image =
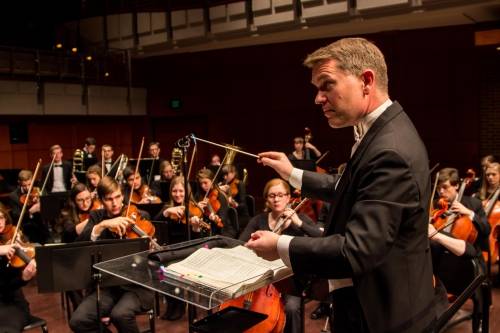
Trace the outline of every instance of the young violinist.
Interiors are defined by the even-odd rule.
[[[46,224],[43,223],[40,212],[40,190],[38,187],[34,187],[29,198],[27,197],[27,193],[33,181],[33,173],[29,170],[21,170],[18,175],[18,185],[16,189],[9,194],[9,205],[11,208],[11,215],[16,224],[19,219],[24,202],[28,201],[27,206],[27,210],[24,216],[22,224],[22,228],[24,235],[28,238],[30,242],[35,243],[45,244],[49,237],[49,230]]]
[[[155,218],[156,221],[165,221],[168,225],[168,243],[173,244],[187,240],[186,233],[186,225],[180,221],[185,221],[185,196],[186,192],[184,184],[184,178],[181,176],[177,176],[172,179],[170,184],[169,199],[161,211]],[[163,319],[173,321],[180,319],[183,316],[185,307],[183,302],[167,296],[167,311],[160,317]],[[202,214],[200,210],[190,209],[190,221],[198,220]]]
[[[229,206],[230,206],[236,209],[238,214],[238,219],[239,225],[241,230],[245,229],[246,225],[247,225],[250,218],[246,201],[246,189],[245,185],[237,176],[237,171],[235,166],[231,164],[225,164],[221,169],[222,182],[219,184],[219,188],[225,195],[227,197]]]
[[[239,239],[246,242],[251,238],[251,234],[258,230],[262,230],[273,231],[281,219],[286,216],[291,216],[285,223],[282,234],[294,236],[305,236],[320,237],[322,232],[306,214],[296,214],[288,205],[290,201],[290,187],[286,181],[276,178],[267,182],[263,191],[263,195],[266,207],[265,211],[253,217],[249,222],[247,226],[241,234]],[[300,302],[300,296],[282,295],[284,299],[286,318],[285,333],[297,333],[301,332],[302,322],[302,318]]]
[[[193,198],[197,201],[197,206],[203,209],[205,219],[211,226],[209,234],[220,234],[228,237],[235,238],[237,235],[237,230],[229,223],[227,215],[228,203],[213,181],[214,173],[209,169],[204,168],[199,170],[196,177],[198,188]],[[197,221],[191,221],[195,232],[200,232],[202,236],[207,233],[206,228],[201,228],[201,224],[197,223]]]
[[[287,156],[291,160],[308,160],[312,159],[315,160],[321,156],[321,152],[312,144],[309,142],[305,142],[303,137],[298,136],[294,138],[294,151]],[[311,155],[311,151],[313,152],[314,156]]]
[[[65,206],[61,211],[59,223],[63,227],[62,242],[65,243],[74,242],[76,238],[80,235],[88,223],[90,211],[94,210],[93,199],[92,195],[88,187],[82,183],[77,183],[70,192],[70,195]]]
[[[125,235],[129,225],[136,222],[130,218],[122,216],[125,209],[123,195],[119,185],[112,177],[103,177],[97,189],[99,197],[104,205],[104,209],[95,210],[90,213],[88,222],[81,234],[77,237],[76,241],[94,241],[98,239],[112,239]],[[153,294],[149,291],[138,286],[126,285],[125,286],[105,288],[101,289],[101,316],[110,318],[110,320],[120,332],[139,332],[135,316],[139,313],[152,308],[153,302]],[[87,296],[74,312],[70,321],[70,327],[75,332],[96,332],[98,328],[98,317],[96,311],[96,291]]]
[[[12,222],[6,210],[0,208],[0,328],[1,332],[22,332],[24,326],[29,323],[30,314],[29,305],[23,293],[22,288],[30,280],[36,275],[36,263],[33,259],[24,268],[17,268],[7,264],[13,256],[17,245],[11,245],[12,229]]]
[[[143,179],[139,172],[136,173],[132,168],[128,167],[123,171],[124,178],[126,181],[124,193],[125,197],[125,201],[127,204],[130,197],[130,192],[132,188],[133,192],[131,202],[135,204],[142,204],[159,203],[161,202],[160,198],[154,195],[147,184],[143,183]]]

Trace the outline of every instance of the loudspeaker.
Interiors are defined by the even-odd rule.
[[[10,143],[13,144],[27,144],[28,142],[28,124],[25,122],[21,122],[19,123],[11,123],[9,126]]]

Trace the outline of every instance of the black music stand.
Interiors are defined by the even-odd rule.
[[[47,222],[55,220],[59,217],[61,209],[64,207],[69,196],[69,192],[56,192],[40,196],[40,211],[43,221]]]
[[[151,203],[149,204],[135,204],[135,205],[138,209],[146,212],[150,215],[150,219],[153,219],[161,210],[163,206],[163,203]]]
[[[168,202],[170,198],[170,192],[169,194],[170,189],[171,181],[162,181],[158,184],[160,184],[160,198],[162,201],[163,202]]]
[[[86,242],[79,242],[38,247],[35,248],[37,264],[45,269],[38,270],[37,275],[38,293],[59,292],[96,288],[123,285],[129,283],[122,279],[106,274],[94,269],[93,265],[102,261],[111,259],[143,251],[149,249],[149,238],[137,238],[135,239],[99,240],[94,242],[90,241]],[[96,305],[98,317],[100,315],[100,298],[98,293]],[[102,331],[102,322],[99,320],[100,331]]]
[[[155,180],[153,176],[161,174],[160,173],[159,168],[160,164],[162,161],[161,159],[145,158],[141,158],[140,161],[139,168],[139,172],[143,178],[143,182],[147,184],[152,182]],[[137,163],[137,159],[129,159],[129,162],[132,167],[135,167]],[[149,178],[151,174],[152,179],[150,181]]]

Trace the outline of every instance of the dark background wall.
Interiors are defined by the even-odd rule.
[[[49,145],[55,142],[67,142],[68,150],[81,147],[86,136],[95,136],[100,144],[109,143],[117,147],[116,153],[136,154],[142,134],[147,140],[156,139],[162,143],[162,156],[169,158],[172,147],[176,140],[189,133],[217,142],[234,143],[253,153],[269,150],[292,151],[292,137],[302,135],[305,125],[313,130],[313,141],[321,151],[331,150],[322,166],[336,166],[347,160],[353,140],[351,128],[336,130],[329,128],[320,110],[313,102],[315,92],[310,82],[310,71],[301,65],[306,54],[335,40],[333,38],[165,56],[136,60],[134,64],[134,84],[147,87],[148,93],[148,116],[125,118],[73,118],[29,119],[29,145],[10,145],[5,135],[6,125],[0,125],[0,152],[2,167],[30,167],[38,154],[46,154]],[[470,167],[478,167],[480,156],[489,153],[499,154],[500,148],[496,134],[500,128],[498,110],[500,105],[499,52],[492,48],[479,48],[474,46],[474,26],[462,26],[409,31],[395,31],[368,35],[384,52],[388,64],[391,98],[400,102],[414,122],[428,148],[431,166],[439,162],[441,167],[456,166],[463,172]],[[250,157],[237,156],[237,162],[246,166],[250,174],[250,191],[260,193],[264,180],[275,175],[269,169],[258,167]],[[203,165],[212,153],[221,150],[199,143],[196,167]],[[172,99],[181,99],[181,109],[171,109],[169,104]],[[68,157],[73,151],[65,151]]]

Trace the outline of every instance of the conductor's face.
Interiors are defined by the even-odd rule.
[[[321,105],[324,115],[328,120],[329,125],[334,128],[340,128],[355,125],[368,110],[368,98],[365,98],[364,89],[364,83],[361,78],[347,72],[338,68],[336,60],[325,60],[315,65],[312,69],[312,83],[317,89],[317,93],[315,99],[316,104]]]

